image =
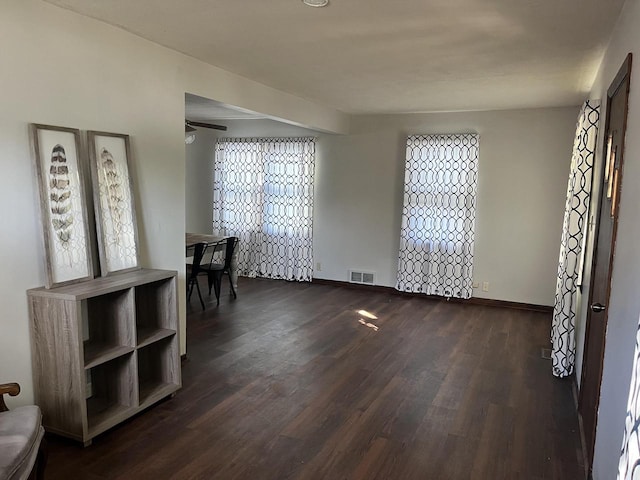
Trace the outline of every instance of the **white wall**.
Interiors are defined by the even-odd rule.
[[[238,138],[265,137],[301,137],[305,136],[322,137],[321,131],[303,127],[268,119],[254,119],[250,120],[224,120],[215,122],[227,126],[228,130],[224,132],[219,136]]]
[[[185,227],[187,232],[205,233],[212,234],[213,198],[212,188],[213,176],[214,144],[217,138],[225,133],[200,127],[196,133],[196,140],[191,144],[185,146],[186,155],[185,172],[185,212],[186,216]]]
[[[640,234],[640,223],[638,219],[638,206],[640,202],[640,105],[640,77],[637,63],[632,69],[622,189],[616,248],[612,276],[611,296],[608,307],[609,312],[600,403],[597,424],[593,479],[598,480],[615,479],[620,452],[633,359],[635,338],[640,312],[640,256],[638,249]],[[637,56],[640,48],[640,0],[628,0],[621,14],[592,90],[592,97],[606,99],[606,91],[629,52]],[[582,362],[585,314],[579,320],[578,361]],[[596,171],[602,160],[602,139],[598,153]],[[587,298],[583,298],[582,312],[586,312]],[[590,258],[586,267],[589,272]],[[601,138],[605,134],[601,128]]]
[[[562,220],[573,139],[578,108],[531,110],[375,116],[357,116],[352,118],[352,133],[348,135],[327,135],[268,120],[217,122],[230,126],[225,136],[237,137],[314,135],[318,137],[314,214],[314,258],[321,268],[313,273],[315,278],[346,281],[349,267],[377,272],[376,284],[395,287],[403,191],[405,142],[408,133],[478,132],[481,136],[475,266],[475,278],[478,282],[489,281],[489,293],[476,288],[474,295],[478,297],[544,305],[553,305]],[[209,168],[211,143],[200,156],[201,172]],[[206,202],[211,196],[211,176],[202,194]],[[209,210],[202,213],[209,222],[212,214]],[[189,173],[190,161],[187,166],[187,179],[196,176]]]
[[[474,291],[474,296],[486,298],[544,305],[553,305],[561,229],[572,146],[578,108],[375,116],[361,116],[352,118],[352,134],[344,136],[326,136],[321,138],[324,157],[322,173],[317,177],[314,231],[314,257],[323,270],[314,274],[318,277],[345,281],[350,267],[376,271],[378,285],[395,286],[402,205],[406,135],[414,133],[452,133],[475,132],[480,133],[480,150],[474,274],[476,282],[490,282],[490,292]]]
[[[0,287],[3,310],[0,322],[0,381],[19,381],[24,389],[16,403],[33,402],[26,290],[44,284],[44,274],[36,198],[36,183],[29,150],[28,123],[33,122],[130,134],[133,153],[132,169],[138,213],[142,266],[178,270],[180,274],[179,307],[183,352],[185,347],[184,249],[185,197],[184,93],[191,92],[329,131],[346,131],[348,118],[339,112],[275,90],[177,53],[110,26],[36,0],[3,2],[0,18],[0,145],[3,186],[0,190],[0,203],[4,207],[0,240]]]

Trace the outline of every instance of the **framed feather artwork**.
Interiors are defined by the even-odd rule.
[[[82,281],[93,278],[93,266],[86,204],[85,200],[83,163],[80,158],[80,132],[76,129],[37,124],[30,124],[32,151],[39,190],[40,210],[45,256],[45,287],[49,288]]]
[[[130,168],[130,144],[128,135],[92,131],[88,131],[89,152],[93,185],[94,202],[101,271],[102,276],[140,269],[139,263],[137,226]]]

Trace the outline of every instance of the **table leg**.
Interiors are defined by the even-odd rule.
[[[237,288],[237,282],[238,274],[237,276],[238,266],[238,248],[235,248],[231,261],[231,268],[229,273],[230,279],[237,293],[238,286]]]

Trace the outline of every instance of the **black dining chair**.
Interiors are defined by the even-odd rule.
[[[232,258],[238,243],[238,237],[227,237],[224,258],[224,263],[213,263],[213,259],[209,265],[202,266],[201,271],[206,271],[208,277],[209,295],[213,286],[218,304],[219,306],[221,285],[223,276],[226,272],[228,276],[232,294],[237,299],[237,295],[230,274]]]
[[[206,308],[200,290],[198,280],[198,276],[203,270],[202,261],[207,247],[207,243],[203,242],[202,243],[198,243],[191,247],[187,247],[187,256],[190,256],[190,250],[193,249],[193,261],[191,264],[187,264],[188,268],[187,277],[187,300],[189,301],[194,288],[196,288],[203,310]]]

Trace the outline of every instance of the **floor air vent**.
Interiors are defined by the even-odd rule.
[[[549,348],[543,348],[545,347],[541,348],[541,357],[544,359],[551,359],[552,350]]]
[[[375,276],[374,272],[366,272],[353,270],[349,270],[349,282],[353,283],[373,285],[374,283],[374,276]]]

